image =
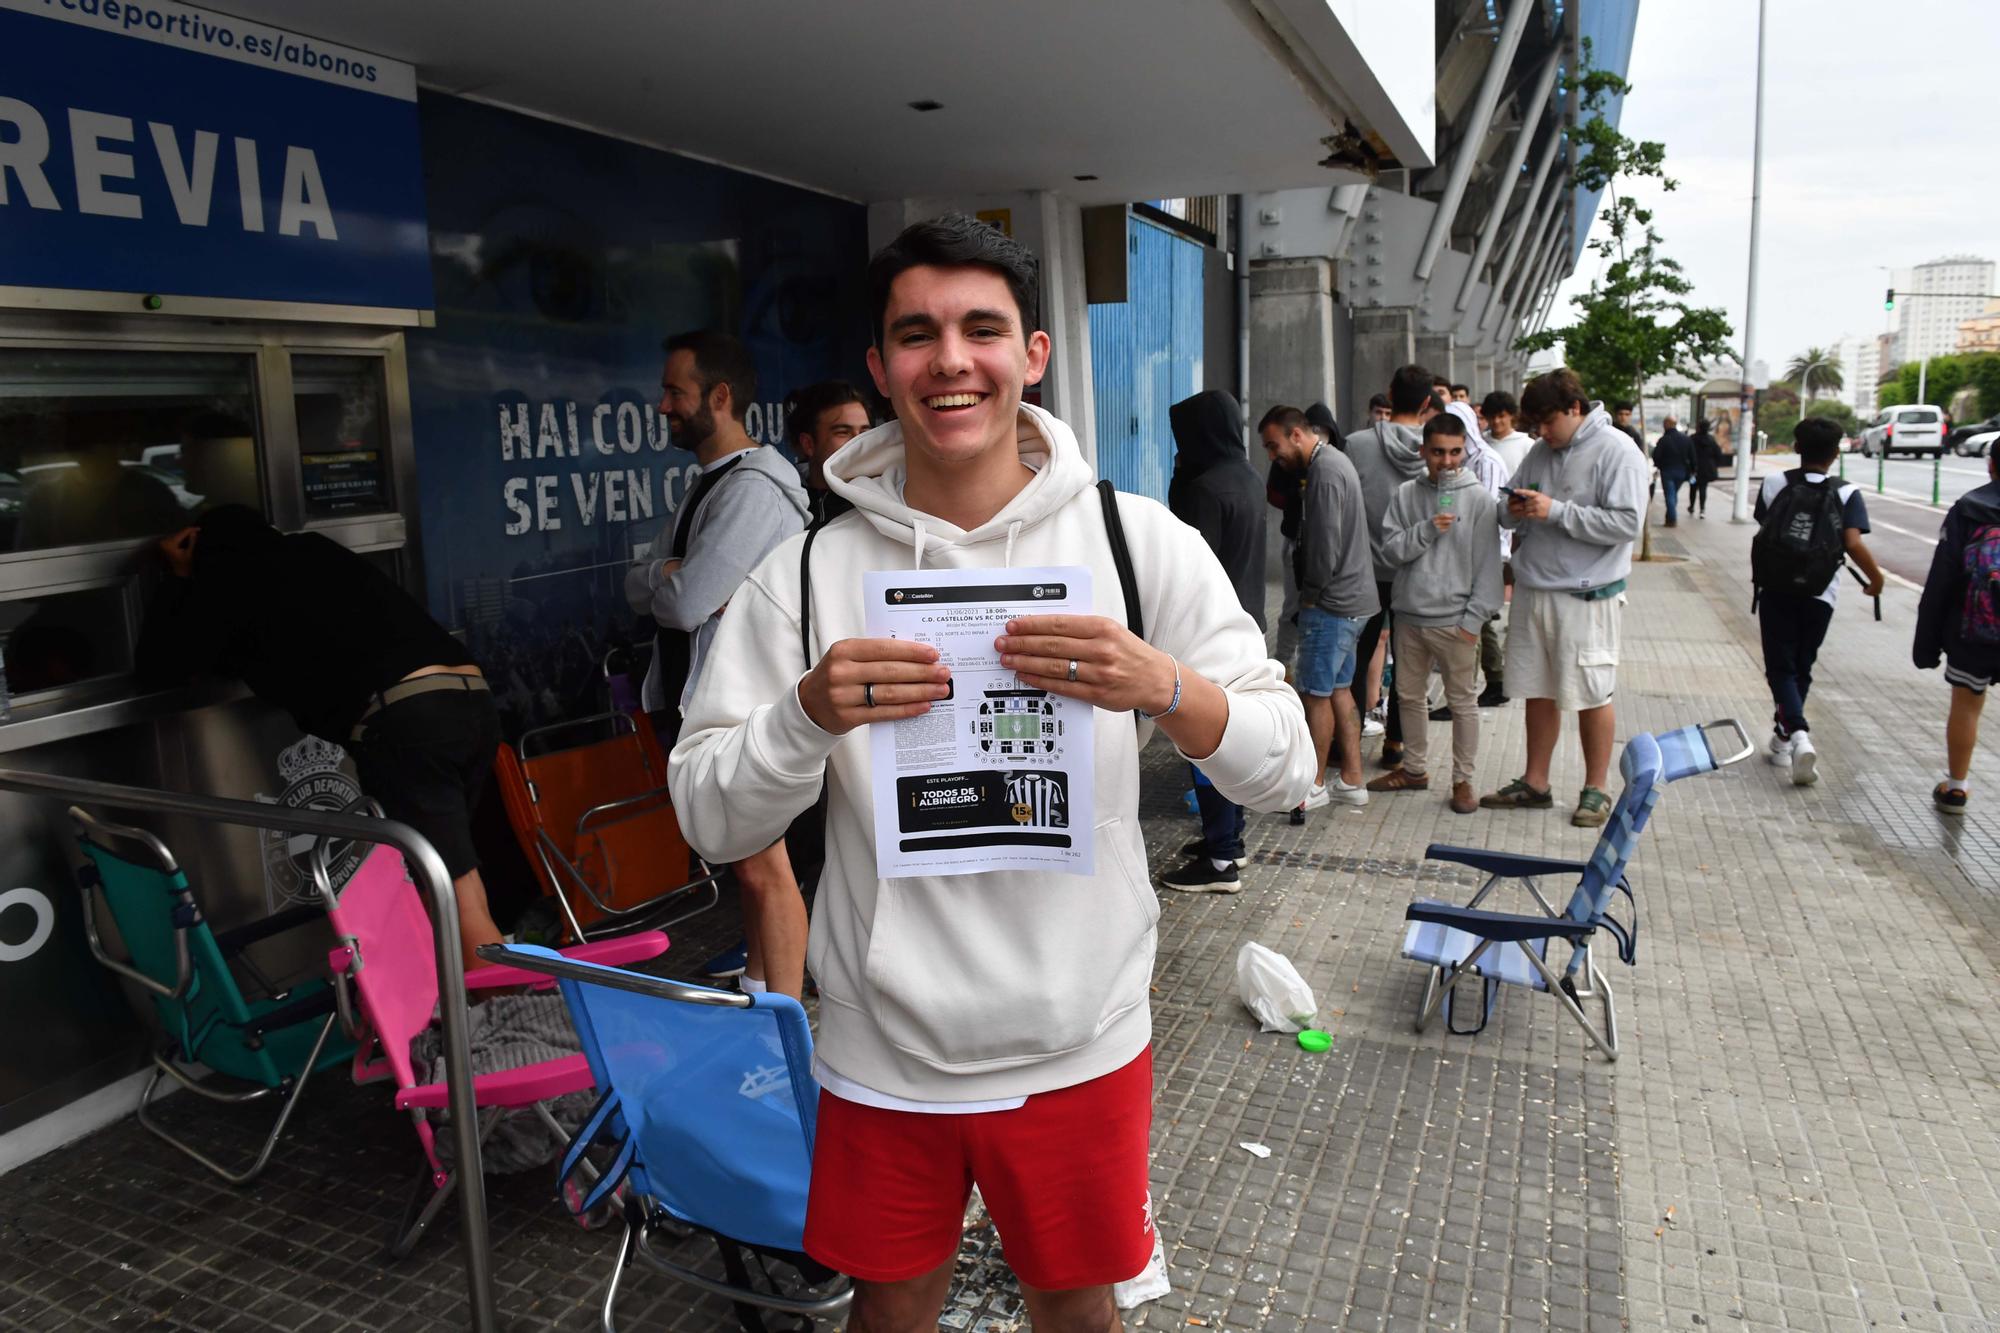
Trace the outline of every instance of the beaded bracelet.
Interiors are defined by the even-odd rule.
[[[1150,714],[1141,709],[1134,710],[1140,718],[1147,720],[1157,720],[1173,714],[1178,708],[1182,699],[1182,685],[1181,668],[1177,658],[1174,658],[1175,678],[1173,694],[1169,706],[1159,714]]]

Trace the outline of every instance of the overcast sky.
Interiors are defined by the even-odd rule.
[[[1883,293],[1890,280],[1876,266],[1905,267],[1954,252],[2000,260],[2000,82],[1991,77],[2000,47],[2000,4],[1993,0],[1903,0],[1887,6],[1855,0],[1767,0],[1764,166],[1758,313],[1753,358],[1769,362],[1774,374],[1807,345],[1884,331]],[[1694,284],[1693,302],[1723,307],[1741,343],[1746,299],[1753,142],[1757,3],[1753,0],[1641,0],[1620,128],[1633,138],[1662,140],[1677,191],[1652,197],[1664,252],[1680,261]],[[1586,250],[1550,313],[1552,327],[1574,318],[1569,296],[1585,290],[1600,260]]]

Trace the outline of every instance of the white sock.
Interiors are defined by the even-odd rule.
[[[1969,794],[1970,789],[1969,778],[1962,779],[1951,776],[1947,771],[1943,779],[1943,785],[1949,789],[1964,794]]]
[[[1209,860],[1212,868],[1216,871],[1220,872],[1232,869],[1234,865],[1233,860],[1209,857]]]
[[[746,973],[739,977],[739,987],[742,992],[748,994],[759,994],[768,993],[769,989],[768,984],[765,979],[753,977]]]

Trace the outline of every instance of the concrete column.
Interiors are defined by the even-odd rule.
[[[1454,364],[1454,345],[1449,333],[1419,333],[1415,339],[1415,361],[1435,375],[1441,375],[1448,381],[1455,381]]]
[[[1325,257],[1255,261],[1250,268],[1250,402],[1244,405],[1246,418],[1253,424],[1272,406],[1282,404],[1303,408],[1317,400],[1335,404],[1336,374],[1332,320],[1334,264]]]
[[[1366,424],[1368,399],[1375,393],[1386,393],[1393,371],[1416,360],[1414,306],[1384,306],[1354,309],[1352,320],[1352,352],[1347,400],[1338,417],[1343,426]]]
[[[1473,378],[1470,382],[1474,395],[1481,398],[1497,386],[1496,371],[1496,362],[1491,355],[1475,356],[1472,373]]]

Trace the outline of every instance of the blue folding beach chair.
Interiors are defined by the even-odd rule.
[[[1407,908],[1403,956],[1429,965],[1431,972],[1415,1026],[1422,1033],[1441,1009],[1449,1032],[1472,1036],[1485,1028],[1501,983],[1552,993],[1608,1060],[1617,1059],[1618,1039],[1613,992],[1594,958],[1593,943],[1600,929],[1613,937],[1621,962],[1635,964],[1640,917],[1626,872],[1638,840],[1668,783],[1740,762],[1755,748],[1742,723],[1732,719],[1630,738],[1619,760],[1625,784],[1589,860],[1577,861],[1433,844],[1425,859],[1463,864],[1489,873],[1489,878],[1465,907],[1426,899]],[[1479,906],[1500,883],[1520,880],[1541,909],[1541,915],[1486,911]],[[1469,975],[1483,980],[1478,1022],[1462,1027],[1452,1023],[1452,997],[1458,982]],[[1536,880],[1555,875],[1576,876],[1576,886],[1564,910],[1558,911]],[[1734,730],[1741,748],[1720,759],[1706,738],[1709,727]],[[1547,955],[1552,939],[1572,946],[1566,966],[1559,975]],[[1616,896],[1622,893],[1632,908],[1629,924],[1609,915]],[[1594,998],[1602,1004],[1603,1027],[1593,1026],[1583,1006]]]
[[[799,1003],[781,994],[739,994],[570,959],[538,946],[488,946],[479,951],[487,960],[557,977],[601,1097],[561,1161],[556,1188],[583,1214],[622,1188],[626,1232],[601,1305],[601,1327],[615,1333],[614,1310],[625,1267],[636,1256],[668,1276],[731,1300],[745,1333],[770,1333],[764,1311],[787,1317],[782,1327],[805,1330],[843,1313],[852,1298],[849,1279],[812,1261],[801,1250],[818,1098],[807,1019]],[[672,1261],[652,1247],[655,1233],[683,1241],[691,1229],[709,1235],[720,1251],[726,1282]],[[594,1144],[611,1154],[588,1193],[568,1188]]]

